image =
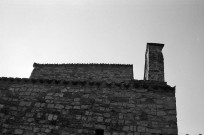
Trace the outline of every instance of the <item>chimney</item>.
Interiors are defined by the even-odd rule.
[[[145,56],[145,63],[144,76],[144,80],[152,80],[157,81],[164,82],[164,62],[163,57],[162,50],[164,46],[164,44],[154,43],[147,43],[147,46]]]

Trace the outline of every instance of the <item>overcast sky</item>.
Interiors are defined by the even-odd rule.
[[[144,69],[146,42],[165,43],[163,51],[164,55],[165,69],[165,79],[169,85],[176,86],[176,94],[178,118],[178,128],[180,134],[196,134],[200,133],[204,134],[204,0],[0,0],[0,77],[21,77],[28,78],[32,72],[34,62],[41,63],[110,63],[133,64],[134,68],[134,79],[143,79]]]

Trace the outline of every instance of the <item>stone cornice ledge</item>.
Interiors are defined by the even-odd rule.
[[[142,88],[150,90],[157,90],[162,91],[164,90],[170,92],[175,92],[175,87],[172,87],[166,84],[166,82],[151,81],[137,80],[133,80],[122,82],[115,82],[97,81],[85,81],[69,80],[71,81],[63,80],[56,80],[42,79],[38,79],[20,78],[13,78],[1,77],[0,80],[0,85],[1,83],[18,84],[29,84],[27,83],[36,84],[43,84],[47,85],[51,84],[56,85],[72,85],[76,86],[78,85],[82,86],[86,85],[93,86],[98,86],[98,87],[106,85],[106,87],[119,87],[123,89],[136,88]]]

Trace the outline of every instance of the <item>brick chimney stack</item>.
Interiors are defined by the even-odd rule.
[[[165,81],[164,78],[164,62],[163,57],[162,50],[164,46],[164,44],[154,43],[147,43],[147,46],[145,56],[145,63],[144,76],[144,80],[151,80],[163,82]]]

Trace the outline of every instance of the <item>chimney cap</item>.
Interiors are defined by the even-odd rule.
[[[147,46],[159,46],[163,48],[164,46],[164,44],[160,43],[147,43]]]

